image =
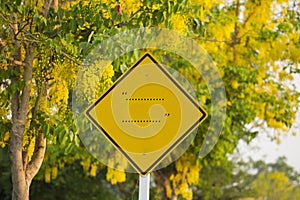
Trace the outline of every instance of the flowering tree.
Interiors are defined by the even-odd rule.
[[[0,67],[1,85],[0,114],[1,120],[0,145],[4,148],[9,145],[13,187],[13,199],[28,199],[30,183],[42,166],[46,182],[56,177],[59,170],[65,164],[80,160],[84,171],[95,177],[98,169],[104,167],[81,148],[71,113],[71,92],[78,68],[89,51],[104,39],[121,31],[143,26],[147,27],[152,26],[173,29],[198,41],[212,57],[223,77],[227,95],[227,116],[219,142],[209,156],[199,161],[197,150],[205,135],[205,130],[200,131],[188,152],[167,169],[154,172],[156,186],[160,189],[162,199],[176,199],[179,195],[186,199],[192,199],[192,186],[198,183],[200,169],[210,164],[216,164],[226,157],[226,153],[233,151],[239,140],[251,141],[256,135],[255,128],[270,128],[275,133],[270,135],[280,141],[280,134],[287,131],[294,121],[299,102],[298,95],[292,82],[294,73],[299,73],[300,48],[299,43],[299,1],[253,0],[238,0],[234,1],[210,0],[191,1],[183,0],[166,1],[160,0],[151,1],[145,0],[120,1],[116,3],[108,1],[85,1],[31,0],[10,1],[0,5],[1,26],[0,31]],[[178,69],[197,89],[197,97],[209,108],[211,99],[205,89],[205,82],[194,74],[190,68],[184,66]],[[125,70],[116,62],[106,73],[98,87],[103,91]],[[126,173],[108,169],[107,179],[113,183],[124,182]],[[127,64],[131,63],[132,56],[127,56],[123,62]],[[159,58],[167,60],[169,54],[164,54]],[[177,68],[176,64],[169,62],[170,66]],[[207,129],[209,124],[205,122]]]

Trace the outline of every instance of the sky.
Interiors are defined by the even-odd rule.
[[[278,157],[283,156],[287,157],[287,163],[299,172],[300,172],[300,132],[298,131],[297,135],[293,137],[291,133],[289,133],[285,136],[282,136],[280,145],[277,144],[276,141],[272,141],[264,134],[260,134],[254,139],[252,141],[249,145],[243,142],[239,143],[238,149],[239,153],[238,153],[242,158],[246,160],[250,157],[254,160],[263,160],[268,163],[275,162]]]
[[[255,160],[263,160],[268,163],[275,162],[278,157],[283,156],[287,157],[287,163],[295,169],[300,173],[300,112],[299,110],[295,123],[288,133],[280,137],[281,143],[278,145],[275,140],[271,141],[264,133],[260,133],[256,138],[252,140],[248,146],[245,142],[240,142],[237,149],[239,155],[245,160],[246,160],[250,157]],[[299,92],[300,90],[300,75],[294,76],[294,81]],[[296,136],[292,136],[292,132],[296,132]]]

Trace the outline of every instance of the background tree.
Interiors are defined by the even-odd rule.
[[[0,33],[1,51],[1,146],[5,148],[9,143],[9,150],[13,188],[12,199],[29,199],[29,190],[32,180],[40,169],[42,163],[44,159],[48,162],[41,168],[45,175],[45,181],[48,182],[57,175],[58,169],[62,169],[65,163],[71,163],[75,160],[82,160],[83,172],[89,172],[91,176],[95,176],[98,164],[86,152],[73,147],[79,147],[80,143],[70,110],[70,96],[77,70],[82,58],[88,53],[91,48],[106,37],[119,31],[121,26],[129,28],[138,27],[142,25],[157,24],[156,20],[151,20],[153,14],[150,8],[150,1],[144,4],[140,2],[128,3],[122,2],[124,12],[115,12],[116,3],[107,1],[100,2],[96,1],[68,1],[60,2],[56,0],[26,0],[12,1],[1,3],[0,11],[1,25]],[[124,180],[126,174],[109,170],[113,173],[107,177],[116,184],[117,177]],[[46,155],[45,156],[46,146],[48,146]],[[155,14],[162,12],[158,10]]]
[[[242,200],[251,199],[297,199],[300,178],[300,174],[286,163],[285,157],[280,157],[273,163],[266,163],[262,160],[256,161],[250,160],[246,162],[240,160],[241,158],[236,157],[219,166],[204,168],[201,172],[201,178],[197,189],[194,195],[196,199],[244,199]],[[284,166],[279,170],[278,166]]]
[[[300,176],[299,172],[297,172],[292,168],[286,164],[286,160],[285,157],[279,157],[275,163],[265,164],[265,168],[262,170],[258,170],[256,177],[250,186],[256,191],[256,198],[285,199],[297,199],[299,196],[299,192]],[[254,163],[253,167],[254,166],[258,166],[258,163]]]
[[[293,82],[293,74],[299,72],[299,59],[295,55],[299,54],[299,3],[292,1],[241,1],[192,1],[190,6],[174,15],[174,21],[173,28],[195,38],[206,49],[218,66],[223,76],[227,97],[227,116],[222,134],[217,144],[211,153],[199,162],[195,162],[196,158],[189,155],[195,153],[197,148],[191,147],[186,156],[190,162],[186,161],[184,157],[175,162],[175,168],[161,175],[161,179],[167,181],[171,179],[171,192],[165,191],[165,198],[176,199],[177,196],[182,195],[187,199],[191,199],[191,189],[180,190],[182,184],[186,187],[188,174],[198,172],[211,166],[219,166],[226,162],[227,158],[226,154],[233,152],[240,139],[249,142],[260,132],[270,135],[270,139],[275,140],[280,144],[280,136],[289,129],[294,122],[296,111],[299,105],[299,94],[295,89]],[[198,80],[190,83],[197,84],[199,98],[200,102],[204,100],[205,106],[209,107],[210,101],[203,85],[204,83]],[[194,146],[201,145],[205,131],[199,131]],[[178,70],[187,76],[187,80],[193,80],[192,73],[183,73],[188,70],[187,65]],[[187,166],[197,166],[195,171],[189,168],[185,169],[177,166],[184,166],[185,163],[195,163]],[[179,178],[172,180],[174,176]]]

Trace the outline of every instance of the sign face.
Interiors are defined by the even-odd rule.
[[[88,118],[123,155],[127,158],[129,162],[140,175],[147,175],[172,151],[207,117],[207,113],[198,104],[193,98],[175,79],[172,75],[153,58],[150,54],[146,53],[109,88],[96,102],[87,109],[85,114]]]

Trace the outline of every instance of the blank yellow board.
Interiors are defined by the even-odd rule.
[[[147,175],[171,152],[207,117],[207,113],[175,79],[165,68],[156,61],[152,55],[146,53],[129,69],[93,104],[87,109],[85,113],[87,117],[114,146],[126,157],[129,162],[140,175]]]

